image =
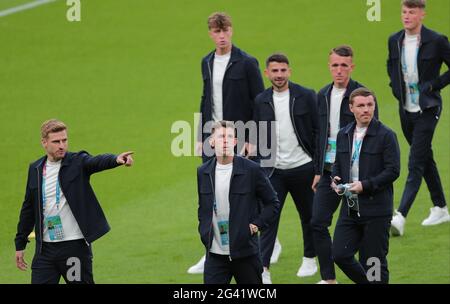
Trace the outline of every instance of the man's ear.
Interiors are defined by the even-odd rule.
[[[212,148],[214,148],[214,140],[212,135],[211,135],[208,140],[209,143]]]

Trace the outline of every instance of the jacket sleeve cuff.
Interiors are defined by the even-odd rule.
[[[15,243],[16,251],[20,251],[25,250],[27,243],[30,242],[27,238],[27,240],[17,239],[16,238]]]
[[[256,225],[258,228],[258,230],[263,230],[265,229],[265,225],[264,227],[262,220],[258,219],[255,219],[255,220],[251,222],[251,224]]]
[[[363,193],[368,193],[372,192],[373,188],[372,184],[370,180],[365,180],[361,181],[361,182],[363,189]]]

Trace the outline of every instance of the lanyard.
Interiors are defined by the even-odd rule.
[[[356,130],[355,128],[353,139],[353,145],[354,149],[351,160],[350,168],[353,167],[354,162],[358,159],[359,160],[362,143],[366,134],[367,130],[367,128],[365,131],[361,139],[362,140],[357,141],[356,136]]]
[[[416,52],[415,57],[413,69],[413,72],[410,74],[408,74],[406,60],[406,54],[405,50],[406,46],[405,41],[406,38],[404,38],[403,43],[402,53],[401,57],[402,71],[406,82],[411,83],[415,81],[412,81],[412,77],[416,74],[417,74],[417,62],[419,49],[420,43],[420,35],[417,40]]]
[[[43,168],[43,178],[42,187],[43,205],[43,209],[45,209],[46,199],[46,170],[46,165],[47,163],[45,161]],[[56,186],[56,205],[58,210],[59,210],[60,196],[60,192],[61,192],[59,184],[59,182],[57,179]]]

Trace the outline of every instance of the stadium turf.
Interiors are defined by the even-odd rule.
[[[174,157],[171,153],[171,141],[177,135],[171,133],[171,124],[180,119],[193,123],[193,113],[198,110],[201,93],[200,59],[214,47],[207,34],[206,18],[213,11],[227,11],[233,18],[235,44],[256,57],[261,65],[270,53],[281,50],[290,57],[293,81],[318,90],[331,80],[327,66],[328,51],[336,45],[345,43],[354,46],[356,67],[352,77],[375,91],[380,104],[380,119],[397,133],[401,147],[402,165],[401,177],[395,182],[395,207],[399,201],[407,173],[408,148],[400,127],[396,101],[391,94],[386,71],[387,41],[389,35],[401,28],[399,1],[381,1],[381,22],[369,22],[365,15],[369,8],[364,0],[280,1],[208,1],[82,0],[81,22],[67,22],[65,1],[58,1],[0,18],[0,128],[2,135],[0,154],[2,162],[0,177],[0,283],[26,283],[30,281],[30,270],[21,273],[15,266],[13,241],[24,192],[28,164],[44,154],[39,142],[39,128],[42,121],[55,116],[69,125],[70,151],[86,150],[93,154],[135,150],[135,166],[100,173],[92,177],[92,182],[112,228],[111,232],[94,244],[94,275],[97,283],[202,283],[202,275],[187,275],[186,270],[204,254],[197,232],[196,168],[201,161],[195,157]],[[450,283],[450,223],[432,227],[423,227],[419,224],[429,213],[431,202],[424,182],[408,218],[404,238],[391,238],[389,260],[391,283]],[[283,251],[278,263],[271,267],[273,283],[314,283],[320,280],[319,274],[308,278],[296,278],[302,251],[300,223],[290,197],[282,213],[279,235]],[[449,200],[449,114],[450,90],[442,90],[444,110],[433,141],[434,152],[446,194]],[[450,35],[449,0],[428,1],[425,25],[446,35]],[[19,5],[28,1],[9,0],[0,2],[0,10]],[[26,250],[26,259],[30,266],[34,250],[34,240]],[[338,270],[336,279],[341,283],[351,282]]]

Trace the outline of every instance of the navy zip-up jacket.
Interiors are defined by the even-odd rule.
[[[58,180],[72,212],[77,222],[86,242],[91,243],[105,234],[111,229],[90,184],[90,176],[95,173],[120,166],[116,161],[117,155],[109,154],[94,156],[89,155],[85,150],[75,153],[68,151],[62,161]],[[28,175],[25,198],[21,210],[15,241],[16,251],[24,250],[28,241],[28,236],[32,231],[34,226],[36,235],[36,253],[40,253],[42,248],[43,232],[43,212],[42,189],[42,172],[47,156],[45,156],[30,165]]]
[[[230,258],[235,259],[260,254],[258,236],[250,232],[249,224],[253,224],[257,226],[259,230],[264,230],[275,218],[279,211],[279,201],[277,195],[268,179],[261,168],[257,163],[241,157],[235,156],[233,160],[233,165],[232,174],[230,182],[229,195],[230,210],[229,219],[229,236]],[[201,240],[209,253],[211,247],[214,234],[212,224],[213,210],[213,206],[215,199],[215,178],[216,158],[212,158],[197,169],[198,189],[198,197],[199,201],[198,216],[199,223],[198,228]],[[261,209],[261,201],[264,208]]]
[[[223,120],[232,121],[234,122],[239,121],[246,123],[251,120],[253,116],[254,102],[256,96],[264,90],[264,85],[257,60],[234,45],[232,47],[230,59],[225,72],[222,86],[223,98]],[[212,93],[213,87],[212,80],[215,50],[202,59],[201,68],[203,80],[203,93],[201,98],[200,111],[202,115],[202,128],[207,122],[212,120],[212,114],[213,100]],[[204,140],[210,135],[202,133],[202,139]]]
[[[322,88],[318,93],[317,96],[319,119],[319,157],[316,158],[316,167],[320,169],[320,174],[323,174],[325,162],[325,153],[328,142],[330,127],[329,123],[330,117],[330,110],[331,94],[334,82]],[[354,115],[349,108],[349,98],[352,92],[356,89],[365,86],[351,79],[350,79],[341,104],[340,111],[340,128],[344,127],[350,123],[355,121]],[[378,120],[378,104],[377,102],[374,115]]]
[[[419,91],[419,104],[422,110],[433,107],[442,106],[442,98],[439,91],[450,83],[450,72],[448,69],[444,74],[440,75],[440,70],[443,62],[450,68],[450,45],[447,37],[429,29],[422,25],[420,37],[420,43],[418,55]],[[406,31],[402,30],[389,37],[388,43],[389,55],[387,62],[387,71],[390,78],[390,84],[392,92],[399,102],[400,108],[403,111],[406,100],[406,85],[403,76],[401,61],[404,36]]]
[[[316,166],[319,163],[315,160],[319,155],[318,145],[319,133],[319,122],[316,97],[316,93],[312,90],[291,82],[289,82],[290,99],[289,104],[290,112],[290,116],[298,142],[304,151],[310,156],[313,161],[315,174],[319,175],[320,168]],[[273,95],[273,89],[272,87],[259,94],[256,98],[256,107],[254,113],[254,120],[258,127],[257,158],[258,161],[267,160],[268,166],[261,163],[268,172],[269,177],[273,171],[273,166],[275,163],[276,158],[275,154],[263,152],[259,144],[266,146],[267,150],[272,150],[271,144],[272,136],[276,136],[276,132],[271,127],[271,122],[276,122]],[[264,135],[259,125],[260,122],[267,123],[267,137],[263,138]],[[276,147],[272,148],[275,152]],[[276,145],[276,140],[273,141]]]
[[[377,120],[374,117],[369,125],[362,143],[359,162],[359,180],[362,184],[363,192],[358,194],[359,210],[361,216],[390,216],[393,212],[393,183],[398,177],[400,173],[400,151],[396,135],[393,131]],[[353,136],[356,124],[357,123],[353,122],[340,130],[337,137],[336,160],[333,169],[332,176],[340,176],[342,183],[350,183],[350,166],[353,144]],[[347,207],[343,206],[341,213]]]

